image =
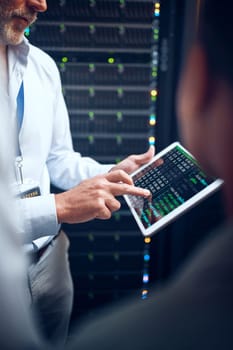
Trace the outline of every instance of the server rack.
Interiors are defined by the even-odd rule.
[[[158,121],[155,129],[157,150],[159,151],[172,142],[180,139],[179,131],[176,112],[176,104],[177,90],[180,77],[180,73],[190,46],[195,38],[198,25],[200,6],[200,0],[167,0],[161,2],[160,44],[159,49],[160,58],[158,82],[160,98],[158,99],[157,108]],[[179,271],[191,255],[196,249],[208,236],[214,228],[224,221],[225,215],[224,210],[222,190],[219,191],[191,210],[164,229],[160,231],[159,235],[154,237],[151,244],[150,278],[158,284],[168,279]]]

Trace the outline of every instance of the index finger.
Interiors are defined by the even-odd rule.
[[[149,190],[134,186],[135,185],[130,185],[123,183],[111,183],[110,186],[111,193],[115,196],[126,195],[133,195],[143,197],[148,197],[152,194],[151,193]]]
[[[133,185],[133,181],[132,179],[125,171],[121,170],[116,170],[109,172],[106,176],[107,180],[114,183],[119,183],[121,182],[129,185]]]

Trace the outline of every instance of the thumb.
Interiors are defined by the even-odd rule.
[[[142,154],[133,156],[135,157],[135,162],[139,165],[145,164],[146,163],[150,161],[155,154],[155,148],[152,144],[147,151],[148,152],[146,152]]]

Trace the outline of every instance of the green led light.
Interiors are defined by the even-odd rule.
[[[89,66],[89,70],[93,71],[95,69],[95,65],[92,63],[90,63]]]
[[[94,112],[90,111],[88,114],[88,115],[90,119],[90,120],[94,120]]]
[[[125,33],[125,27],[122,25],[120,25],[119,28],[119,34],[122,35]]]
[[[94,143],[94,139],[93,135],[89,135],[88,138],[89,143],[92,144]]]
[[[92,253],[88,253],[88,259],[89,261],[93,261],[94,259],[94,254]]]
[[[121,73],[124,71],[124,65],[122,64],[118,64],[118,72]]]
[[[63,58],[62,56],[62,61],[63,63],[67,63],[68,61],[68,57],[64,56]]]
[[[115,60],[113,57],[109,57],[108,59],[108,63],[111,64],[112,64],[116,61]]]
[[[90,26],[89,24],[89,29],[91,33],[94,33],[95,31],[95,27],[92,23]]]
[[[65,30],[66,29],[64,24],[60,24],[59,27],[60,28],[60,32],[64,32]]]
[[[90,87],[89,90],[89,94],[90,96],[94,96],[95,95],[95,91],[94,88]]]
[[[152,77],[157,77],[157,72],[152,72]]]
[[[118,121],[122,121],[123,117],[123,116],[122,112],[117,112],[116,116],[117,114],[117,119]]]
[[[121,96],[119,97],[123,96],[123,89],[122,88],[118,88],[117,90],[118,96]]]
[[[157,98],[157,96],[151,96],[151,101],[155,102]]]
[[[122,142],[122,136],[120,135],[118,135],[116,136],[117,144],[121,144]]]
[[[91,233],[89,233],[88,236],[88,240],[90,241],[94,241],[94,239],[95,239],[93,234]]]

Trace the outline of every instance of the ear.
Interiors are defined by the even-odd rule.
[[[191,49],[187,57],[185,65],[182,73],[178,91],[177,99],[177,103],[178,115],[182,118],[189,118],[196,117],[200,116],[207,105],[209,96],[210,81],[208,69],[206,56],[204,51],[200,45],[196,44]]]

